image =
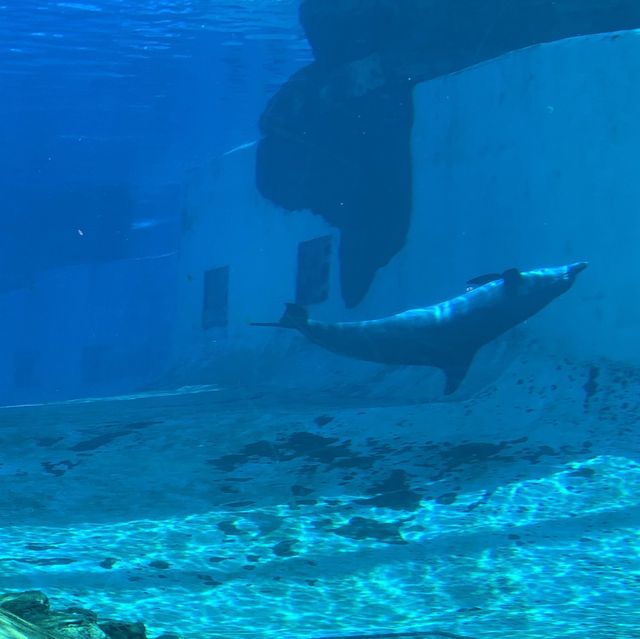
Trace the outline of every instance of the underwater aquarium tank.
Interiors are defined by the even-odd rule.
[[[638,638],[640,625],[640,324],[639,279],[640,3],[632,0],[99,0],[83,2],[11,0],[0,5],[0,352],[0,639],[486,639]]]

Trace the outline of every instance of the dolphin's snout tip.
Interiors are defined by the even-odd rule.
[[[584,261],[582,262],[577,262],[570,265],[568,269],[570,273],[574,276],[586,269],[588,265],[588,262]]]

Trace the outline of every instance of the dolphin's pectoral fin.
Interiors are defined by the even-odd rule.
[[[439,366],[444,372],[446,380],[444,394],[448,395],[453,393],[457,390],[467,374],[468,370],[475,355],[474,351],[463,356],[459,356]]]

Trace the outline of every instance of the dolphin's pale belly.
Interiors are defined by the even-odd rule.
[[[310,340],[336,353],[369,361],[395,365],[424,365],[437,366],[450,359],[452,352],[475,350],[482,344],[500,334],[504,330],[480,330],[477,321],[465,317],[440,323],[434,323],[432,318],[410,322],[402,322],[392,319],[369,322],[340,324],[334,325],[311,322],[304,333]]]
[[[330,324],[310,321],[303,331],[310,340],[336,353],[370,361],[396,365],[426,365],[443,367],[449,362],[470,357],[483,345],[491,341],[536,312],[544,303],[529,304],[526,299],[515,305],[505,302],[501,289],[487,291],[475,297],[470,304],[466,298],[458,298],[462,302],[457,306],[440,305],[411,311],[379,320]]]

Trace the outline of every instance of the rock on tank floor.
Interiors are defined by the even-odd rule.
[[[522,356],[514,360],[496,383],[464,401],[401,404],[371,400],[367,390],[340,394],[252,393],[204,387],[163,394],[0,410],[2,450],[0,508],[0,591],[34,588],[45,590],[57,608],[69,604],[92,608],[103,616],[146,621],[151,636],[179,629],[185,637],[318,637],[351,634],[440,630],[473,637],[635,637],[640,583],[640,483],[639,442],[640,386],[637,371],[604,362],[570,363]]]

